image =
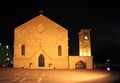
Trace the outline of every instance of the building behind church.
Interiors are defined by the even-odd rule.
[[[42,14],[39,15],[25,23],[19,26],[14,29],[14,68],[31,68],[50,69],[82,69],[80,68],[92,69],[93,67],[93,56],[91,56],[90,35],[90,29],[81,29],[80,33],[79,34],[79,55],[75,56],[70,56],[68,52],[69,51],[68,40],[68,30],[62,26],[53,21]]]

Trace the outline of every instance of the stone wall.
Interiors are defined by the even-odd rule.
[[[93,56],[69,56],[69,69],[84,69],[82,68],[89,69],[93,69],[93,62],[92,64],[93,60]]]

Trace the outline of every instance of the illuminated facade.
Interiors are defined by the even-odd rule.
[[[92,57],[89,50],[87,50],[88,52],[86,56],[69,56],[68,51],[68,30],[60,25],[59,25],[42,14],[41,14],[36,17],[25,23],[15,28],[14,33],[14,68],[33,68],[50,69],[72,69],[81,68],[92,69]],[[90,46],[90,39],[87,41],[89,41],[88,46]],[[91,34],[87,35],[90,36],[90,35]]]

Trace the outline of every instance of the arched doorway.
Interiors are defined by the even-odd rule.
[[[39,56],[38,63],[39,68],[40,67],[44,67],[44,56],[42,54]]]
[[[86,63],[84,61],[80,61],[76,63],[75,66],[76,69],[86,69]]]

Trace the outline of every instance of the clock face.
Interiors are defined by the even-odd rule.
[[[84,39],[87,40],[88,40],[88,36],[84,36]]]
[[[37,27],[37,31],[40,33],[44,32],[45,30],[44,26],[41,24],[40,23]]]

